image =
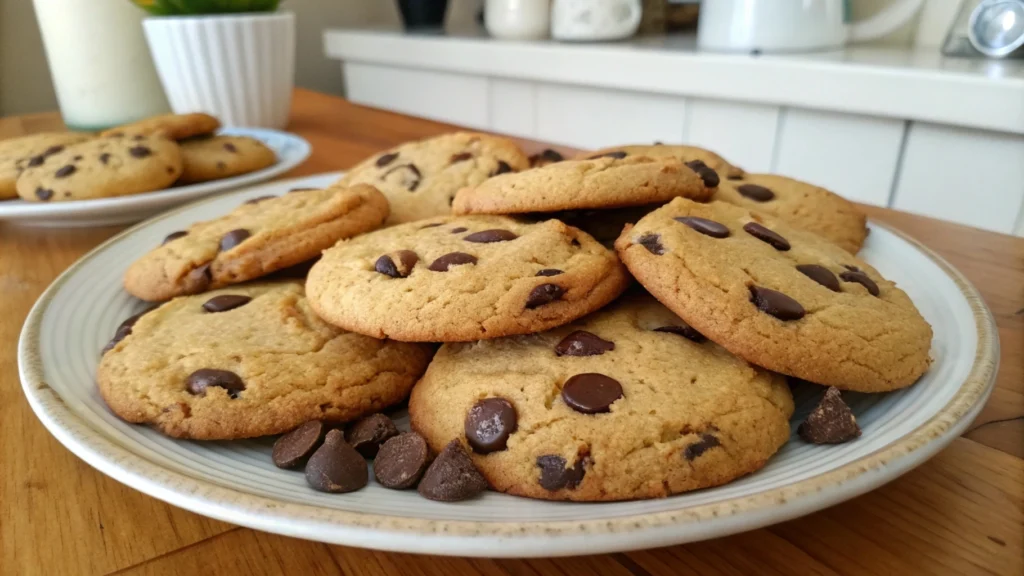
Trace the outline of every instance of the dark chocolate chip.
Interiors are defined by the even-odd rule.
[[[27,162],[27,167],[34,167],[42,165],[45,161],[46,157],[43,155],[37,155],[30,158]]]
[[[418,434],[414,432],[408,432],[388,439],[380,448],[373,465],[375,478],[384,487],[394,489],[406,489],[415,485],[426,468],[430,460],[430,452],[425,440]]]
[[[801,318],[805,315],[805,310],[800,303],[788,296],[780,292],[762,287],[754,286],[750,286],[751,297],[751,301],[760,310],[781,320],[797,320]]]
[[[194,395],[204,395],[209,387],[219,387],[225,389],[231,398],[237,398],[239,393],[245,389],[245,385],[241,378],[236,374],[231,371],[205,368],[197,370],[188,376],[186,380],[187,390]]]
[[[228,311],[241,307],[250,302],[252,298],[248,296],[226,294],[213,297],[205,302],[201,307],[206,311],[212,313],[216,313]]]
[[[391,167],[380,176],[380,179],[383,180],[393,173],[400,170],[404,170],[408,171],[408,175],[403,179],[403,185],[410,191],[415,191],[421,182],[422,176],[418,168],[412,163],[402,164]]]
[[[463,240],[476,243],[491,243],[515,240],[518,236],[514,233],[508,230],[500,229],[491,229],[470,234],[464,237]]]
[[[72,161],[81,161],[83,158],[83,156],[79,155],[75,155],[72,159]]]
[[[588,414],[596,414],[610,411],[610,406],[617,400],[623,397],[623,390],[618,381],[602,374],[594,373],[584,373],[575,375],[568,379],[562,387],[561,396],[564,402],[571,408],[581,413]]]
[[[377,159],[375,163],[377,167],[383,167],[388,165],[392,163],[399,155],[398,153],[388,153],[381,156]]]
[[[701,178],[706,188],[713,188],[718,186],[720,182],[720,178],[715,170],[709,167],[702,160],[696,160],[685,163],[688,167],[695,171]]]
[[[544,455],[538,457],[536,462],[540,470],[539,484],[546,490],[555,491],[565,488],[572,489],[576,488],[582,481],[585,475],[585,467],[582,458],[571,468],[566,468],[567,462],[563,457],[556,455]]]
[[[680,335],[696,343],[702,343],[707,339],[701,333],[692,327],[686,324],[679,325],[668,325],[653,329],[656,331]]]
[[[746,232],[770,245],[780,251],[788,251],[791,246],[787,239],[770,229],[756,222],[749,222],[742,227]]]
[[[361,455],[345,442],[341,430],[332,430],[327,433],[323,444],[311,455],[305,468],[305,476],[308,484],[316,490],[331,493],[346,493],[358,490],[366,486],[369,480],[366,462]]]
[[[615,346],[613,342],[605,340],[590,332],[581,330],[578,330],[571,333],[561,340],[555,347],[555,352],[557,356],[589,356],[600,355],[609,351],[614,350]]]
[[[55,171],[54,176],[58,178],[64,178],[76,172],[77,168],[73,165],[68,164],[62,167]]]
[[[141,134],[137,134],[132,137],[132,140],[137,141],[141,141],[145,139],[145,136]]]
[[[843,400],[840,391],[834,387],[829,387],[826,391],[818,405],[798,428],[798,433],[805,441],[816,444],[833,444],[845,442],[861,436],[861,431],[853,413]]]
[[[541,165],[560,162],[564,159],[563,155],[552,149],[546,149],[539,153],[529,156],[530,165],[535,167]]]
[[[775,195],[769,188],[754,184],[743,184],[736,187],[737,191],[743,196],[758,202],[766,202],[774,199]]]
[[[138,145],[138,146],[131,147],[128,151],[131,156],[137,158],[143,158],[152,155],[152,150],[146,146]]]
[[[101,350],[101,356],[116,346],[116,344],[132,333],[132,328],[140,318],[158,306],[152,306],[128,318],[121,323],[115,331],[115,334],[111,341]]]
[[[596,155],[590,156],[589,159],[608,158],[618,159],[622,159],[627,156],[627,152],[623,151],[612,151]]]
[[[442,272],[448,271],[451,267],[468,264],[476,264],[477,258],[469,254],[458,252],[453,252],[444,255],[433,261],[428,267],[429,271]]]
[[[683,450],[683,457],[688,461],[692,461],[700,456],[712,448],[721,446],[720,442],[717,437],[711,434],[704,433],[697,442],[689,445]]]
[[[47,201],[51,199],[54,195],[54,191],[52,189],[48,189],[39,187],[35,191],[35,196],[39,199],[43,201]]]
[[[451,234],[456,234],[464,232],[468,230],[468,228],[464,227],[456,227],[450,230]]]
[[[478,400],[469,410],[464,421],[464,430],[467,441],[475,452],[482,454],[486,454],[506,449],[508,437],[516,431],[518,418],[514,406],[505,398],[492,397]]]
[[[452,164],[468,160],[474,156],[468,152],[463,152],[456,154],[452,155],[450,159],[450,163]]]
[[[540,277],[548,277],[555,276],[565,273],[561,270],[557,269],[543,269],[538,271],[535,276]]]
[[[499,160],[497,168],[489,176],[495,176],[513,171],[510,165],[504,161]]]
[[[257,204],[266,200],[277,198],[277,195],[265,195],[245,200],[244,204],[250,205],[253,204]]]
[[[879,289],[876,283],[865,273],[862,271],[858,270],[856,271],[845,271],[840,273],[839,278],[847,282],[853,282],[858,283],[865,287],[872,296],[879,296]]]
[[[525,309],[533,309],[559,299],[564,293],[565,289],[558,285],[549,283],[536,286],[530,293],[525,304]]]
[[[715,221],[698,217],[677,217],[675,220],[688,226],[698,232],[716,238],[727,238],[730,234],[729,229],[725,226]]]
[[[440,453],[427,469],[417,489],[421,496],[431,500],[445,502],[454,502],[466,500],[486,490],[489,485],[477,468],[459,440],[454,438]]]
[[[242,229],[235,229],[225,234],[220,241],[220,251],[226,251],[237,246],[243,242],[251,236],[251,234],[248,230]]]
[[[195,294],[203,292],[208,288],[212,281],[212,276],[210,270],[210,263],[206,263],[195,268],[186,275],[185,282],[185,286],[184,293],[189,294]]]
[[[379,273],[395,278],[405,278],[410,274],[413,268],[418,261],[418,256],[415,252],[408,250],[400,250],[390,255],[382,255],[375,263],[375,270]]]
[[[660,235],[655,233],[646,233],[637,240],[637,243],[645,247],[650,253],[657,255],[663,255],[665,252],[665,248],[660,242]]]
[[[317,447],[325,430],[323,423],[319,421],[309,421],[277,439],[273,445],[272,454],[272,461],[278,468],[293,468],[303,463]]]
[[[187,236],[189,232],[183,231],[175,231],[166,236],[161,245],[165,244],[171,241]]]
[[[42,152],[42,156],[47,157],[59,153],[65,149],[65,145],[55,145],[49,147]]]
[[[835,292],[840,292],[840,285],[838,280],[832,272],[823,266],[813,264],[797,265],[796,268],[797,270],[811,279],[825,287]]]
[[[371,459],[375,458],[382,444],[389,439],[400,434],[394,423],[387,415],[375,413],[357,421],[349,427],[345,434],[347,442],[361,454],[364,458]]]
[[[232,153],[237,153],[237,149],[235,145],[233,143],[227,142],[229,143],[224,143],[223,148],[228,151]]]

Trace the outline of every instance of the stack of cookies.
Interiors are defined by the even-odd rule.
[[[221,123],[211,115],[196,113],[158,116],[108,130],[97,135],[78,133],[43,133],[0,141],[0,201],[18,198],[32,202],[60,202],[114,197],[161,190],[174,185],[189,185],[244,174],[265,168],[277,162],[276,153],[258,140],[246,136],[214,135]]]
[[[98,378],[102,394],[117,415],[185,439],[228,439],[287,433],[275,445],[273,460],[280,467],[303,467],[310,487],[331,492],[355,491],[369,482],[365,459],[372,459],[375,479],[387,488],[413,488],[432,500],[462,500],[486,489],[542,499],[596,501],[659,497],[722,484],[760,469],[789,439],[793,400],[786,377],[822,384],[822,402],[799,428],[805,442],[844,443],[862,433],[839,391],[884,392],[911,385],[928,369],[931,329],[904,292],[855,255],[866,237],[865,217],[855,206],[823,188],[781,176],[749,174],[710,151],[688,146],[624,146],[566,160],[552,151],[529,158],[509,140],[483,134],[457,133],[404,145],[369,158],[328,189],[299,189],[280,197],[254,198],[224,217],[174,233],[126,271],[125,288],[140,299],[169,302],[124,323],[102,356]],[[407,400],[412,431],[402,433],[382,410]]]

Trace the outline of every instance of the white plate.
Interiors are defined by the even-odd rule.
[[[226,135],[248,136],[260,140],[276,153],[277,161],[274,165],[254,172],[204,183],[176,187],[154,192],[111,198],[64,202],[40,203],[18,200],[0,201],[0,221],[8,220],[23,225],[55,227],[78,227],[123,224],[139,221],[176,206],[216,193],[266,181],[293,168],[301,163],[310,155],[311,147],[307,141],[298,135],[270,129],[254,128],[226,128],[219,132]]]
[[[42,423],[71,451],[102,472],[149,495],[200,514],[266,531],[326,542],[406,552],[476,556],[541,556],[595,553],[662,546],[720,536],[790,519],[862,494],[918,466],[962,432],[979,411],[993,386],[998,360],[998,342],[992,317],[974,288],[951,266],[918,244],[875,222],[862,256],[908,292],[935,329],[934,365],[923,379],[911,388],[885,395],[846,395],[863,429],[863,437],[841,446],[812,446],[794,438],[763,470],[725,486],[657,500],[598,504],[556,503],[530,500],[489,492],[474,500],[450,505],[423,500],[415,491],[389,491],[375,484],[353,494],[329,495],[309,490],[301,473],[279,470],[270,463],[270,440],[203,443],[171,440],[148,428],[120,422],[104,405],[93,381],[99,352],[120,322],[143,307],[120,289],[124,268],[170,232],[230,210],[248,198],[331,181],[334,175],[317,180],[281,182],[227,194],[170,212],[111,239],[73,265],[43,294],[26,321],[19,347],[20,369],[25,395]],[[793,430],[821,391],[798,387]]]

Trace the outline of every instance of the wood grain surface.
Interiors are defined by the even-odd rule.
[[[78,258],[121,227],[55,230],[0,223],[0,493],[0,575],[130,574],[135,575],[216,574],[435,575],[439,576],[600,574],[607,576],[646,576],[772,574],[826,575],[931,574],[1024,574],[1024,240],[889,210],[865,206],[871,217],[908,233],[944,256],[977,286],[996,317],[1001,341],[1001,363],[995,392],[970,430],[930,461],[880,489],[821,512],[772,527],[700,543],[631,553],[555,559],[511,560],[465,559],[377,552],[297,540],[236,527],[175,508],[126,487],[90,468],[58,443],[35,418],[20,390],[15,350],[21,326],[32,304],[49,283]],[[451,130],[451,126],[353,105],[339,98],[299,90],[296,94],[289,130],[308,138],[314,148],[310,159],[284,178],[344,169],[378,151],[398,143]],[[0,118],[0,139],[62,126],[58,114]],[[522,142],[532,153],[543,148],[539,143]]]

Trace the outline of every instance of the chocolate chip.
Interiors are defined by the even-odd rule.
[[[381,156],[377,159],[375,163],[377,167],[383,167],[388,165],[392,163],[399,155],[398,153],[388,153]]]
[[[410,274],[413,268],[418,261],[418,256],[415,252],[408,250],[400,250],[390,255],[382,255],[375,263],[375,270],[379,273],[395,278],[405,278]]]
[[[274,443],[272,451],[272,461],[278,468],[293,468],[303,463],[313,452],[319,443],[325,430],[323,423],[318,421],[309,421],[288,433],[282,436]]]
[[[34,167],[42,165],[45,161],[45,156],[41,155],[37,155],[30,158],[27,162],[27,167]]]
[[[835,444],[845,442],[861,436],[861,431],[852,412],[842,399],[840,391],[834,387],[829,387],[826,391],[818,405],[798,428],[798,433],[805,441],[816,444]]]
[[[813,264],[797,265],[796,268],[797,270],[811,279],[825,287],[835,292],[840,292],[840,285],[838,280],[832,272],[823,266]]]
[[[612,151],[588,157],[589,159],[608,158],[618,159],[622,159],[627,156],[627,152],[623,151]]]
[[[689,445],[683,450],[683,457],[688,461],[692,461],[700,456],[712,448],[721,446],[720,442],[717,437],[711,434],[704,433],[697,442]]]
[[[266,200],[277,198],[277,195],[265,195],[249,199],[244,202],[245,205],[257,204]]]
[[[288,193],[298,192],[311,191],[320,190],[319,188],[305,187],[299,187],[297,188],[293,188],[288,191]]]
[[[55,145],[49,147],[42,152],[42,156],[47,157],[59,153],[65,149],[65,145]]]
[[[440,453],[427,469],[418,487],[418,492],[427,499],[444,502],[453,502],[466,500],[486,490],[489,485],[477,468],[459,440],[454,438]]]
[[[238,375],[230,371],[224,370],[204,368],[197,370],[188,376],[186,380],[187,390],[194,395],[205,395],[208,388],[212,386],[225,389],[231,398],[237,398],[239,393],[245,389],[244,383]]]
[[[650,253],[657,255],[663,255],[665,252],[665,248],[660,242],[660,234],[648,233],[640,237],[637,241],[637,243],[645,247]]]
[[[539,153],[529,156],[530,165],[534,167],[547,164],[560,162],[564,160],[563,155],[552,149],[546,149]]]
[[[451,229],[450,233],[455,234],[456,234],[464,232],[468,230],[468,228],[464,227],[458,227]]]
[[[203,292],[207,289],[212,282],[212,276],[210,270],[210,264],[209,262],[197,267],[188,273],[185,279],[185,284],[184,293],[189,294],[195,294]]]
[[[730,233],[727,227],[715,221],[698,217],[677,217],[675,220],[688,226],[698,232],[716,238],[724,238],[729,237]]]
[[[716,171],[709,167],[702,160],[694,160],[685,163],[685,165],[695,171],[701,178],[705,186],[705,187],[712,188],[719,186],[720,179]]]
[[[776,195],[769,189],[763,186],[752,184],[744,184],[737,186],[736,190],[742,195],[757,202],[766,202],[772,200]]]
[[[412,163],[395,165],[383,173],[379,178],[383,180],[396,171],[403,170],[407,171],[407,175],[403,180],[403,185],[410,191],[415,191],[421,182],[422,176],[418,168]]]
[[[876,283],[865,273],[859,270],[855,271],[845,271],[840,273],[839,278],[847,282],[853,282],[858,283],[865,287],[870,294],[877,297],[879,294],[879,289]]]
[[[145,139],[145,136],[141,134],[137,134],[132,137],[132,140],[137,141],[141,141]]]
[[[438,227],[442,225],[442,223],[432,223],[425,225],[420,228],[421,230],[424,229]]]
[[[536,286],[530,293],[525,304],[525,309],[533,309],[557,300],[563,295],[565,290],[559,285],[549,283]]]
[[[235,145],[234,144],[229,142],[230,143],[224,143],[223,148],[228,151],[232,153],[237,153],[237,149]]]
[[[473,156],[470,152],[463,152],[456,154],[452,155],[450,159],[450,163],[453,164],[471,159]]]
[[[166,244],[171,241],[187,236],[189,232],[183,231],[175,231],[166,236],[161,245]]]
[[[563,457],[556,455],[543,455],[538,457],[536,462],[540,470],[539,484],[546,490],[555,491],[565,488],[572,489],[576,488],[584,478],[585,472],[584,462],[580,460],[571,468],[566,468],[567,462]]]
[[[327,433],[323,445],[314,452],[310,457],[305,469],[305,476],[308,484],[315,490],[332,493],[346,493],[358,490],[366,486],[368,482],[368,474],[366,462],[361,455],[345,442],[341,430],[332,430]]]
[[[349,427],[345,434],[347,442],[361,454],[364,458],[371,459],[375,458],[382,444],[389,439],[400,434],[394,423],[387,415],[375,413],[357,421]]]
[[[513,171],[510,165],[504,161],[499,160],[497,167],[489,176],[495,176]]]
[[[444,272],[449,270],[452,266],[456,266],[468,264],[476,264],[477,258],[469,254],[458,252],[453,252],[444,255],[433,261],[428,267],[429,270],[437,272]]]
[[[115,347],[119,342],[132,333],[132,328],[140,318],[158,306],[152,306],[128,318],[121,323],[115,331],[115,334],[111,341],[101,350],[101,356]]]
[[[476,243],[491,243],[515,240],[518,236],[514,233],[508,230],[500,229],[491,229],[470,234],[464,237],[463,240]]]
[[[213,297],[205,302],[201,307],[206,311],[212,313],[216,313],[228,311],[238,308],[250,302],[252,298],[248,296],[226,294]]]
[[[55,171],[54,176],[57,178],[64,178],[76,172],[77,168],[73,165],[69,165],[62,166],[62,167]]]
[[[614,350],[615,346],[613,342],[605,340],[590,332],[581,330],[578,330],[571,333],[561,340],[555,347],[555,352],[557,356],[576,356],[578,357],[600,355],[609,351]]]
[[[111,154],[109,153],[104,152],[99,155],[99,161],[104,165],[108,164]]]
[[[81,161],[83,158],[83,156],[79,155],[75,155],[72,159],[72,161]]]
[[[679,325],[668,325],[653,329],[656,331],[680,335],[696,343],[702,343],[707,339],[701,333],[692,327],[686,324]]]
[[[464,421],[464,430],[467,441],[475,452],[482,454],[486,454],[506,449],[508,437],[516,431],[518,418],[514,406],[505,398],[492,397],[478,400],[469,410]]]
[[[220,251],[226,251],[240,244],[251,236],[251,234],[248,230],[242,229],[235,229],[225,234],[220,241]]]
[[[415,485],[426,468],[430,459],[429,449],[423,437],[414,432],[408,432],[388,439],[380,448],[373,465],[375,478],[384,487],[394,489],[406,489]]]
[[[561,396],[564,402],[571,408],[581,413],[588,414],[604,413],[610,411],[610,406],[617,400],[623,397],[623,390],[618,381],[602,374],[594,373],[584,373],[575,375],[568,379],[562,387]]]
[[[34,193],[37,198],[43,201],[47,201],[51,199],[54,195],[54,190],[50,189],[39,187],[38,186]]]
[[[555,276],[565,273],[561,270],[557,269],[543,269],[538,271],[535,276],[540,277],[548,277]]]
[[[749,222],[743,226],[744,230],[753,236],[765,242],[780,251],[788,251],[791,247],[789,242],[782,236],[770,229],[756,222]]]
[[[143,158],[152,155],[152,151],[149,147],[138,145],[140,146],[135,146],[128,149],[129,154],[133,157],[138,158]]]
[[[751,301],[760,310],[781,320],[797,320],[801,318],[805,315],[805,310],[796,300],[780,292],[762,287],[754,286],[750,286],[751,297]]]

